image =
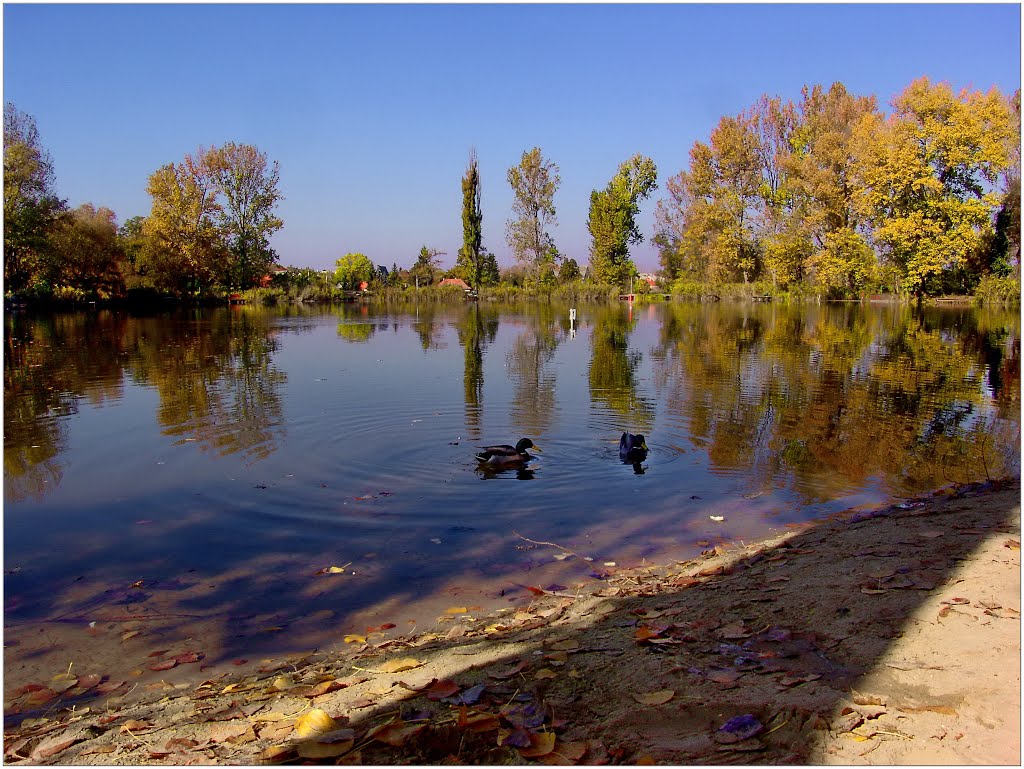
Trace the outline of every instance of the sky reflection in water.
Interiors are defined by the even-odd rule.
[[[691,557],[712,541],[758,537],[791,523],[940,486],[1019,472],[1020,317],[1012,312],[837,305],[791,308],[775,305],[582,306],[572,329],[567,306],[420,305],[385,310],[360,306],[281,310],[237,308],[143,317],[107,313],[7,318],[5,366],[5,620],[85,616],[114,588],[149,580],[147,599],[181,612],[224,620],[223,653],[245,653],[259,627],[330,616],[330,632],[351,632],[369,617],[424,616],[416,602],[496,602],[517,594],[524,586],[589,580],[601,564]],[[478,444],[513,443],[527,435],[543,450],[525,471],[482,473],[472,457]],[[622,431],[645,433],[650,452],[639,473],[617,458]],[[526,545],[524,537],[588,552],[596,561],[555,560],[556,549]],[[331,582],[314,575],[324,567],[346,564],[356,573]]]

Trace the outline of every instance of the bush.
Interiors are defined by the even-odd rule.
[[[986,275],[980,281],[975,292],[975,301],[978,305],[991,304],[1002,304],[1019,305],[1021,300],[1021,284],[1019,278],[1005,277],[1000,277],[993,275]]]

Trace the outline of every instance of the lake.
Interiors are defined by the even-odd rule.
[[[573,322],[567,305],[425,304],[389,307],[359,305],[266,309],[247,306],[140,316],[111,312],[6,316],[4,371],[4,563],[5,673],[8,687],[49,678],[75,663],[79,671],[144,670],[149,651],[189,643],[212,664],[305,648],[343,646],[346,634],[403,633],[469,614],[528,603],[531,588],[571,590],[617,568],[689,558],[718,542],[759,537],[851,507],[878,505],[943,486],[1020,473],[1020,312],[879,305],[674,304],[580,306]],[[543,450],[523,471],[482,472],[473,456],[480,444],[513,443],[526,435]],[[617,445],[622,431],[645,433],[650,454],[638,466],[620,462]]]

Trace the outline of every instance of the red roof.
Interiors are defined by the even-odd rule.
[[[470,289],[469,285],[463,280],[458,278],[447,278],[440,281],[439,286],[456,286],[468,290]]]

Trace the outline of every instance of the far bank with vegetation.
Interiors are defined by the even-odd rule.
[[[336,301],[350,298],[447,300],[540,298],[579,301],[612,299],[624,294],[707,299],[863,299],[883,295],[901,300],[947,295],[970,296],[981,302],[1020,302],[1020,94],[961,90],[922,77],[893,99],[891,112],[880,111],[875,97],[850,94],[843,85],[805,87],[798,102],[766,96],[737,116],[722,118],[707,140],[693,144],[688,169],[666,179],[667,196],[658,202],[652,240],[659,250],[659,273],[641,275],[630,257],[629,247],[645,239],[637,224],[640,204],[658,189],[655,161],[638,153],[621,164],[605,188],[591,192],[587,225],[591,237],[588,259],[579,261],[558,249],[552,231],[557,225],[555,197],[561,182],[559,167],[535,146],[506,175],[515,197],[504,235],[516,264],[502,269],[484,242],[480,170],[474,150],[461,181],[463,243],[450,270],[440,268],[440,251],[425,244],[406,267],[359,253],[344,253],[330,271],[281,266],[269,239],[285,225],[278,215],[280,167],[254,146],[234,143],[199,150],[152,172],[145,187],[151,199],[150,215],[132,217],[119,226],[115,212],[88,202],[73,209],[56,194],[54,167],[33,118],[7,103],[4,112],[4,300],[41,304],[127,301]]]

